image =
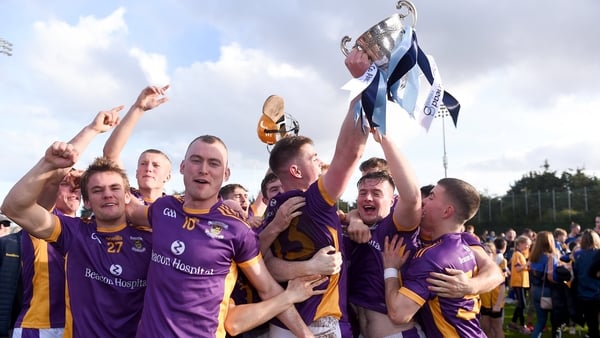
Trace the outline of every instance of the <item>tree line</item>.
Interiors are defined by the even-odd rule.
[[[529,228],[535,231],[550,230],[560,227],[568,231],[572,221],[586,228],[593,227],[596,214],[600,211],[600,182],[596,176],[589,176],[584,173],[585,168],[570,169],[561,173],[551,170],[547,159],[538,171],[530,171],[512,184],[504,195],[498,196],[491,196],[485,193],[480,194],[481,202],[479,212],[467,223],[476,225],[476,229],[494,230],[497,234],[513,227],[518,233],[525,228]],[[346,211],[357,207],[355,201],[351,202],[340,200],[337,206],[342,210]]]

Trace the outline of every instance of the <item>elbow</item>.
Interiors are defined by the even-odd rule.
[[[405,314],[401,312],[397,311],[390,311],[388,308],[388,316],[391,322],[396,325],[400,325],[408,323],[412,320],[412,317],[408,316]]]
[[[0,212],[7,217],[11,219],[13,219],[17,213],[15,212],[9,202],[7,202],[8,198],[6,198],[0,207]]]
[[[495,279],[495,283],[493,283],[497,286],[501,284],[505,283],[506,279],[505,280],[505,275],[500,271],[499,271],[494,274]]]
[[[226,320],[224,324],[225,328],[225,329],[229,335],[234,336],[236,336],[244,332],[241,326],[236,323],[238,322],[231,320]]]

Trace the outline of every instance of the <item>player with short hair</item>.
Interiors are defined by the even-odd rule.
[[[44,156],[9,192],[1,208],[33,236],[48,241],[65,257],[68,307],[64,336],[87,337],[91,333],[102,337],[118,334],[125,336],[135,336],[145,291],[147,266],[150,258],[151,241],[149,229],[137,227],[127,222],[125,214],[125,205],[130,202],[129,185],[125,172],[113,163],[103,158],[96,159],[84,172],[81,179],[82,196],[85,206],[93,211],[94,216],[91,220],[53,214],[36,202],[46,184],[60,178],[77,160],[82,148],[73,143],[55,142],[49,147]],[[118,108],[99,118],[100,133],[118,123]]]
[[[153,245],[143,312],[137,337],[173,336],[190,337],[225,337],[224,324],[231,293],[240,269],[257,290],[262,299],[268,299],[284,291],[268,273],[260,254],[257,235],[238,215],[236,211],[224,204],[218,195],[221,186],[230,176],[227,149],[222,140],[213,135],[204,135],[192,140],[180,166],[186,193],[182,196],[165,196],[158,199],[150,206],[131,205],[130,218],[140,223],[153,225]],[[289,308],[278,316],[299,336],[310,336],[310,333],[293,308]]]

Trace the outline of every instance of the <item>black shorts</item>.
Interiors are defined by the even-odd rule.
[[[488,316],[492,318],[501,318],[503,315],[503,308],[496,312],[493,311],[492,308],[481,307],[481,309],[480,314],[483,316]]]

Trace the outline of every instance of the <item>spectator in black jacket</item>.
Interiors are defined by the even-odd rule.
[[[20,251],[21,231],[15,233],[11,233],[0,238],[0,338],[11,337],[15,321],[20,311],[22,300],[21,266],[20,261]],[[0,214],[0,227],[10,227],[10,220]]]

